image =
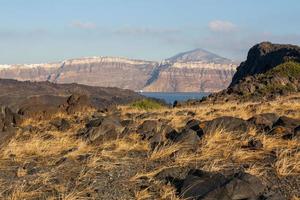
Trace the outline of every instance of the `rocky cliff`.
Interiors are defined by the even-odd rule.
[[[237,69],[237,71],[233,78],[232,82],[228,88],[218,93],[210,95],[206,100],[213,101],[245,100],[246,101],[251,100],[258,101],[274,99],[280,96],[286,95],[298,92],[300,91],[300,47],[292,45],[273,44],[268,42],[265,42],[258,44],[251,48],[248,54],[247,60],[240,65]]]
[[[235,72],[236,66],[231,60],[213,54],[201,49],[197,49],[195,50],[179,54],[175,56],[164,61],[161,65],[162,66],[160,72],[155,80],[145,87],[144,91],[159,92],[179,92],[215,92],[224,89],[224,87],[228,86],[231,81],[232,77]]]
[[[67,60],[60,63],[34,64],[32,65],[0,65],[0,78],[7,78],[20,80],[45,81],[50,81],[56,83],[78,83],[92,86],[113,87],[135,90],[141,90],[155,92],[211,92],[221,90],[228,86],[235,71],[235,64],[231,61],[201,49],[195,50],[179,54],[160,63],[151,61],[138,60],[115,57],[93,57]]]
[[[264,73],[273,68],[285,62],[289,61],[293,61],[300,62],[300,47],[294,45],[282,44],[273,44],[269,42],[263,42],[256,45],[251,48],[248,53],[247,59],[245,62],[241,63],[236,72],[230,85],[232,86],[238,83],[242,79],[247,76]]]

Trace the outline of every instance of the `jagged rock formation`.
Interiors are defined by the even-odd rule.
[[[232,82],[228,88],[218,93],[210,95],[206,100],[213,101],[246,100],[244,101],[252,100],[257,101],[276,98],[276,97],[293,93],[300,91],[300,47],[292,45],[286,45],[274,44],[267,42],[263,42],[251,48],[248,54],[247,60],[241,64],[233,78]]]
[[[161,92],[207,92],[218,91],[229,85],[235,69],[235,64],[231,61],[206,51],[197,48],[196,50],[179,54],[160,63],[156,62],[114,57],[95,57],[67,60],[61,63],[40,64],[26,65],[0,65],[0,78],[8,78],[20,80],[47,81],[58,83],[78,83],[93,86],[112,87],[116,87],[125,89]]]
[[[240,80],[247,76],[249,76],[257,74],[264,73],[273,68],[285,62],[289,61],[293,61],[300,62],[300,47],[293,45],[273,44],[269,42],[263,42],[256,45],[251,48],[248,53],[247,60],[240,65],[237,69],[237,71],[234,75],[230,86],[237,84]]]

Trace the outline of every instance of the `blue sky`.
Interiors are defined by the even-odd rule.
[[[159,60],[170,57],[180,52],[197,48],[202,48],[226,57],[240,61],[246,58],[247,50],[256,43],[267,40],[278,43],[291,43],[300,45],[300,0],[294,0],[166,0],[0,0],[0,64],[19,63],[35,63],[64,60],[70,58],[89,56],[120,56],[152,60]]]

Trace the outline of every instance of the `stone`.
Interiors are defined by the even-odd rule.
[[[264,114],[259,114],[254,116],[247,120],[249,122],[255,125],[258,130],[262,131],[266,131],[266,132],[271,130],[273,126],[274,123],[278,120],[279,116],[277,114],[273,113],[262,113]]]
[[[148,140],[152,138],[157,131],[158,133],[158,129],[160,125],[160,123],[154,120],[148,120],[144,121],[137,129],[137,133],[141,136],[141,139],[146,140]]]
[[[197,133],[197,132],[191,129],[183,129],[179,134],[178,133],[174,139],[173,137],[173,141],[177,143],[183,144],[183,150],[188,150],[195,151],[197,150],[199,146],[200,138]]]
[[[280,117],[274,124],[273,127],[282,126],[287,128],[291,128],[293,129],[297,127],[298,126],[300,126],[300,121],[299,119],[295,119],[284,116]]]
[[[225,130],[224,131],[231,133],[244,133],[248,131],[248,130],[251,126],[249,122],[245,121],[242,119],[234,117],[224,116],[225,117],[220,117],[215,119],[211,121],[206,122],[203,129],[204,129],[204,133],[216,130],[216,128],[220,128]]]
[[[200,123],[202,123],[198,120],[192,119],[193,120],[189,120],[184,128],[185,129],[190,129],[194,131],[196,131],[197,135],[200,137],[202,137],[204,133],[202,128],[200,127]]]
[[[271,130],[266,134],[271,135],[282,135],[280,136],[293,133],[290,131],[292,130],[283,126],[277,126],[273,128],[271,129],[273,130]]]
[[[92,144],[100,144],[104,142],[104,141],[108,141],[117,139],[124,129],[118,120],[118,119],[107,117],[108,118],[104,118],[100,125],[95,127],[89,126],[84,129],[79,131],[76,136],[83,139],[89,143]]]
[[[262,149],[263,147],[263,145],[261,141],[257,139],[250,139],[247,144],[248,145],[242,146],[242,148],[246,148],[251,150],[255,150]]]
[[[180,192],[180,196],[185,199],[193,199],[197,200],[202,199],[234,200],[239,200],[250,199],[257,200],[262,199],[265,187],[260,180],[256,177],[249,174],[243,172],[239,172],[234,174],[229,175],[225,175],[218,173],[211,173],[199,170],[191,170],[188,174],[183,181],[182,186],[179,190]]]
[[[55,120],[49,123],[51,124],[57,128],[58,130],[63,132],[68,130],[71,127],[69,122],[65,119],[57,119],[59,120]]]
[[[162,124],[157,132],[156,131],[151,139],[149,139],[150,145],[150,147],[152,150],[159,146],[168,144],[169,143],[169,139],[171,135],[178,135],[177,131],[170,126],[166,124]]]

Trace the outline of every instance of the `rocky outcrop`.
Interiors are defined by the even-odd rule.
[[[34,117],[34,116],[41,117],[45,117],[53,115],[53,113],[60,111],[69,114],[91,107],[99,109],[104,109],[119,104],[132,102],[142,98],[141,96],[129,90],[124,90],[116,88],[108,88],[87,86],[78,84],[58,84],[47,82],[28,82],[30,81],[23,82],[14,80],[0,79],[0,90],[1,94],[0,101],[0,105],[4,105],[10,107],[13,111],[18,113],[23,116]]]
[[[251,48],[248,54],[248,59],[239,66],[233,78],[232,82],[228,88],[217,93],[212,94],[199,101],[190,101],[186,104],[192,105],[197,104],[200,102],[209,102],[240,101],[258,101],[275,99],[280,96],[295,93],[300,91],[300,47],[291,45],[286,45],[272,44],[268,42],[263,42]]]
[[[67,60],[60,63],[39,64],[25,65],[0,65],[0,78],[8,78],[20,80],[43,81],[50,81],[56,83],[74,83],[83,84],[91,86],[116,87],[125,89],[150,91],[155,92],[209,92],[221,90],[228,86],[235,70],[236,65],[232,61],[203,50],[198,49],[193,51],[182,53],[160,63],[151,61],[146,61],[115,57],[93,57]]]
[[[236,85],[239,81],[248,76],[252,76],[258,74],[264,73],[277,66],[285,62],[289,61],[293,61],[300,62],[300,47],[293,45],[273,44],[269,42],[263,42],[252,47],[249,51],[246,61],[240,64],[241,65],[237,68],[237,72],[234,75],[230,86]]]

